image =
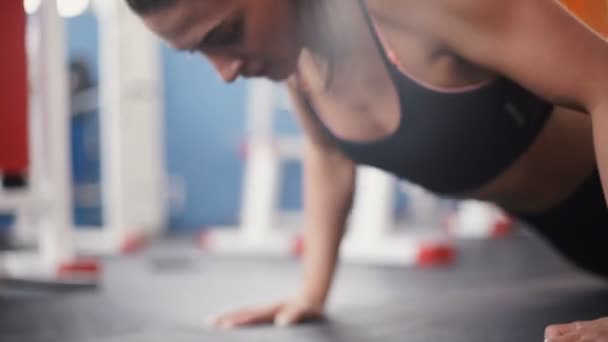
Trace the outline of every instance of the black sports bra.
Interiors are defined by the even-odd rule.
[[[369,26],[396,89],[400,105],[400,123],[398,129],[388,136],[368,142],[355,142],[339,138],[322,123],[318,115],[314,116],[327,135],[334,141],[347,157],[360,164],[372,166],[389,172],[410,182],[418,184],[437,194],[448,195],[462,195],[479,188],[496,177],[522,155],[535,140],[553,111],[553,105],[529,92],[517,84],[503,77],[478,85],[454,89],[443,89],[425,84],[408,75],[406,70],[391,60],[392,53],[383,41],[372,20],[363,1],[360,0]]]

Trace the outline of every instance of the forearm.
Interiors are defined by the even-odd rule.
[[[305,251],[304,255],[303,290],[302,294],[306,299],[322,306],[328,297],[337,263],[340,243],[344,234],[345,224],[352,204],[354,188],[354,165],[339,154],[318,153],[314,147],[309,147],[306,152],[305,175],[305,205],[307,218],[305,234]]]

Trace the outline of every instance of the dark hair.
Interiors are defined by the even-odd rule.
[[[126,0],[126,1],[130,8],[138,14],[143,15],[169,7],[176,4],[180,0]]]

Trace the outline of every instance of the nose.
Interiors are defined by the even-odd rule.
[[[215,54],[208,54],[207,55],[209,59],[222,78],[226,83],[230,83],[234,82],[242,71],[245,63],[243,59],[225,55]]]

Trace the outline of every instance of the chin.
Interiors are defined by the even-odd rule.
[[[284,64],[273,65],[266,73],[265,78],[275,82],[281,82],[285,81],[290,77],[296,72],[296,63],[282,63]]]
[[[278,83],[286,81],[292,74],[288,74],[284,75],[269,75],[265,76],[266,79],[272,81],[272,82],[276,82]]]

